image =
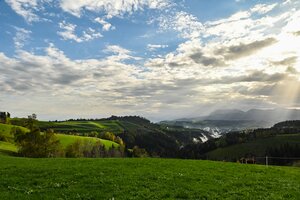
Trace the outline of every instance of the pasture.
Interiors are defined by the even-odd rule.
[[[300,169],[289,167],[267,167],[259,165],[247,165],[231,163],[195,160],[161,159],[132,159],[128,158],[110,159],[89,159],[85,158],[71,159],[62,158],[40,159],[35,159],[0,156],[0,189],[1,199],[273,199],[297,199],[300,195]]]

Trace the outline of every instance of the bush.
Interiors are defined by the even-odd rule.
[[[61,156],[63,153],[59,141],[53,132],[48,131],[44,133],[40,133],[39,129],[34,129],[29,132],[25,133],[17,132],[15,136],[15,141],[16,143],[19,147],[19,153],[24,156],[27,157],[33,157],[37,158],[44,157],[54,157]]]

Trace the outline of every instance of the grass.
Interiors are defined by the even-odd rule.
[[[77,140],[88,140],[93,142],[96,143],[96,141],[100,141],[105,147],[107,149],[109,149],[113,145],[116,147],[120,146],[117,143],[107,140],[96,138],[79,136],[69,135],[57,134],[58,138],[60,141],[60,142],[64,148],[73,143]],[[0,142],[0,155],[14,155],[17,153],[18,149],[16,145],[12,143],[1,141]]]
[[[18,149],[14,144],[7,142],[0,141],[0,155],[12,155],[16,153],[17,153]]]
[[[75,142],[75,141],[79,139],[80,140],[87,140],[91,141],[95,143],[98,141],[100,141],[107,149],[111,147],[113,144],[116,147],[120,146],[117,143],[107,140],[91,137],[77,136],[72,135],[56,134],[58,138],[59,139],[61,144],[65,147],[66,147],[71,144]]]
[[[227,163],[207,161],[167,159],[54,159],[34,159],[0,156],[0,189],[1,199],[121,199],[273,199],[299,199],[300,193],[300,169],[289,167],[268,167],[257,165],[245,165],[233,163]]]
[[[261,139],[257,139],[257,140],[246,143],[238,144],[223,148],[219,148],[215,150],[208,153],[207,156],[208,159],[217,160],[233,160],[238,159],[244,156],[248,153],[258,156],[265,156],[266,149],[269,147],[279,147],[279,146],[287,143],[292,144],[299,144],[300,146],[300,134],[286,134],[282,135],[277,135],[273,137]]]
[[[25,132],[29,131],[28,130],[28,129],[23,127],[17,126],[6,124],[4,124],[0,123],[0,138],[3,137],[1,138],[5,138],[9,140],[13,140],[13,135],[11,135],[11,132],[12,128],[17,127],[20,129],[21,129]]]
[[[55,122],[50,122],[40,121],[38,122],[38,126],[43,129],[49,129],[49,128],[53,129],[57,132],[70,132],[89,133],[94,131],[99,132],[107,132],[107,131],[115,133],[113,134],[118,134],[122,132],[123,132],[123,128],[120,126],[116,120],[106,120],[102,121],[75,121]]]

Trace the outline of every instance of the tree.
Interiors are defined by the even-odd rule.
[[[83,157],[82,146],[82,141],[80,140],[76,140],[76,141],[68,146],[67,145],[66,152],[66,157],[75,157],[75,158],[79,157]]]
[[[44,133],[41,133],[39,129],[32,129],[31,131],[24,134],[20,133],[16,133],[15,137],[15,141],[16,143],[19,147],[19,153],[24,156],[27,157],[55,157],[61,154],[60,142],[59,141],[53,132],[48,131]]]
[[[148,154],[146,150],[142,148],[137,147],[139,146],[134,146],[133,148],[132,155],[133,153],[133,157],[148,157]]]

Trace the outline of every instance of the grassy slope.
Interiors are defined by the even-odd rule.
[[[115,133],[113,134],[118,134],[122,132],[123,131],[122,127],[120,127],[117,121],[113,120],[107,120],[105,121],[76,121],[56,122],[48,122],[40,121],[38,122],[38,126],[43,129],[46,129],[51,128],[58,132],[70,132],[75,130],[77,132],[84,133],[88,133],[94,131],[100,132],[105,131],[109,131]]]
[[[18,149],[17,148],[14,144],[7,142],[0,141],[0,155],[14,155],[12,154],[17,153]]]
[[[117,143],[107,140],[91,137],[76,136],[72,135],[57,134],[57,136],[59,139],[61,143],[64,147],[68,146],[68,145],[73,143],[77,140],[89,140],[95,143],[97,142],[95,141],[100,141],[101,143],[105,145],[106,148],[110,148],[113,144],[115,147],[120,146]]]
[[[240,164],[205,161],[187,160],[159,159],[31,159],[0,156],[0,190],[1,198],[6,199],[119,199],[227,199],[297,199],[300,195],[300,169],[288,167],[268,167],[256,165],[244,165]]]
[[[246,143],[234,145],[227,147],[223,148],[219,148],[215,150],[210,152],[207,155],[209,160],[210,159],[216,160],[231,159],[236,159],[240,158],[244,156],[248,153],[251,153],[257,156],[265,156],[265,152],[268,147],[277,147],[286,143],[293,144],[299,144],[300,146],[300,134],[288,134],[284,135],[278,135],[274,137],[270,138],[260,139]]]
[[[0,135],[3,135],[9,138],[12,138],[11,131],[11,130],[13,127],[17,127],[25,131],[25,132],[29,130],[23,127],[11,125],[5,124],[1,124],[0,122]]]

